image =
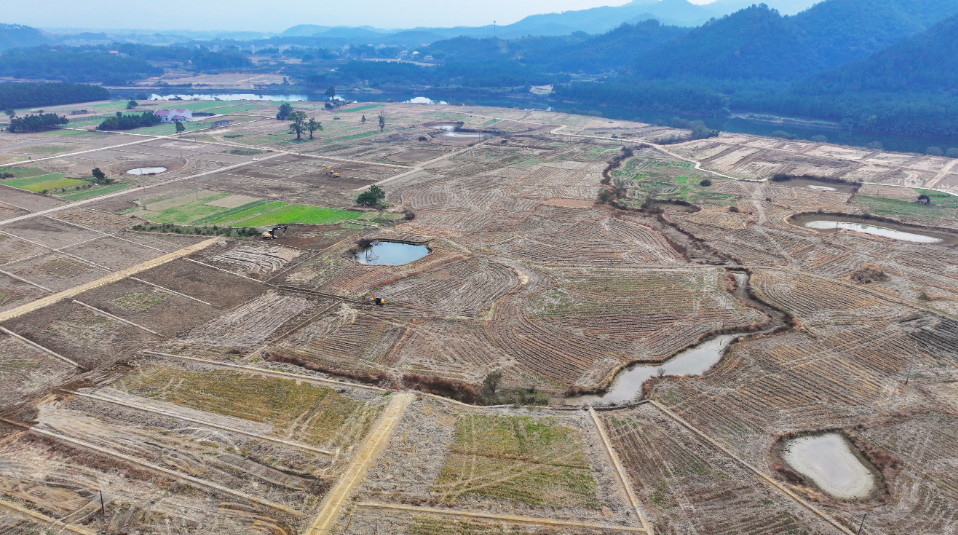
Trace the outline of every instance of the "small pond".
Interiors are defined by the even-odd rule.
[[[617,403],[632,401],[641,394],[643,384],[647,379],[657,376],[660,368],[664,370],[663,375],[700,375],[709,369],[719,361],[730,342],[739,335],[734,334],[718,336],[678,353],[663,363],[640,363],[629,367],[618,373],[606,393],[599,395],[586,395],[567,398],[565,403],[574,405]]]
[[[958,235],[916,226],[883,221],[877,222],[849,215],[805,214],[791,218],[790,222],[795,225],[826,232],[832,231],[847,230],[921,244],[935,244],[942,243],[949,244],[958,243]]]
[[[401,265],[409,263],[419,259],[427,255],[429,252],[428,246],[396,242],[377,241],[372,243],[371,247],[356,254],[356,260],[362,264],[369,265]]]
[[[133,175],[149,175],[162,173],[168,170],[166,167],[149,167],[147,168],[138,168],[129,170],[125,173]]]
[[[490,137],[492,135],[478,132],[459,132],[460,124],[454,123],[450,123],[448,124],[435,124],[431,126],[444,132],[439,137],[482,140]]]
[[[792,469],[808,478],[825,492],[839,498],[846,499],[866,498],[875,490],[876,484],[874,475],[853,452],[850,444],[840,433],[827,433],[819,435],[794,438],[783,445],[782,458]]]
[[[848,193],[852,192],[859,188],[860,184],[855,184],[843,182],[820,180],[812,178],[793,178],[783,181],[771,181],[770,184],[777,186],[782,186],[832,192],[837,191]]]

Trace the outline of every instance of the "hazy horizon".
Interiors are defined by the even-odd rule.
[[[627,4],[631,0],[529,0],[520,3],[503,0],[490,0],[480,3],[463,3],[450,10],[447,3],[436,0],[418,0],[412,7],[382,0],[355,0],[351,2],[318,4],[304,0],[289,0],[276,7],[246,0],[168,0],[160,4],[139,5],[132,9],[129,3],[116,0],[100,0],[94,3],[80,3],[73,0],[47,0],[44,11],[31,4],[13,3],[6,8],[1,22],[53,29],[66,29],[186,31],[239,31],[278,32],[300,24],[327,26],[369,26],[385,29],[425,27],[483,26],[495,23],[502,25],[511,24],[531,15]],[[690,0],[696,4],[710,3],[716,0]]]

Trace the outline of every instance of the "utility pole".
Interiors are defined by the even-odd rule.
[[[105,506],[103,497],[102,492],[102,490],[99,490],[99,495],[101,503],[101,512],[104,517],[105,517]]]
[[[867,513],[866,513],[862,515],[864,516],[863,517],[856,535],[861,535],[861,534],[865,519],[867,517]]]

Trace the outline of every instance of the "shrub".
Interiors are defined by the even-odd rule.
[[[385,191],[373,184],[370,189],[360,194],[356,200],[357,204],[364,206],[378,206],[384,199],[386,195]]]
[[[945,153],[943,151],[940,147],[934,146],[930,146],[926,149],[926,153],[927,155],[936,156],[941,156]]]
[[[851,279],[857,282],[861,283],[882,282],[888,280],[888,276],[878,266],[871,264],[865,264],[859,269],[851,274]]]
[[[613,195],[611,191],[607,189],[603,188],[598,191],[597,197],[597,202],[603,204],[607,203],[611,199]]]
[[[712,185],[712,181],[708,179],[702,179],[704,180],[700,181],[699,185],[703,187],[708,187]]]
[[[951,158],[958,158],[958,148],[949,148],[946,152],[946,156],[950,157]]]

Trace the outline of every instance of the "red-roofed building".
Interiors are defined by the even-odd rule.
[[[165,109],[154,112],[164,123],[181,122],[192,120],[192,111],[187,109]]]

